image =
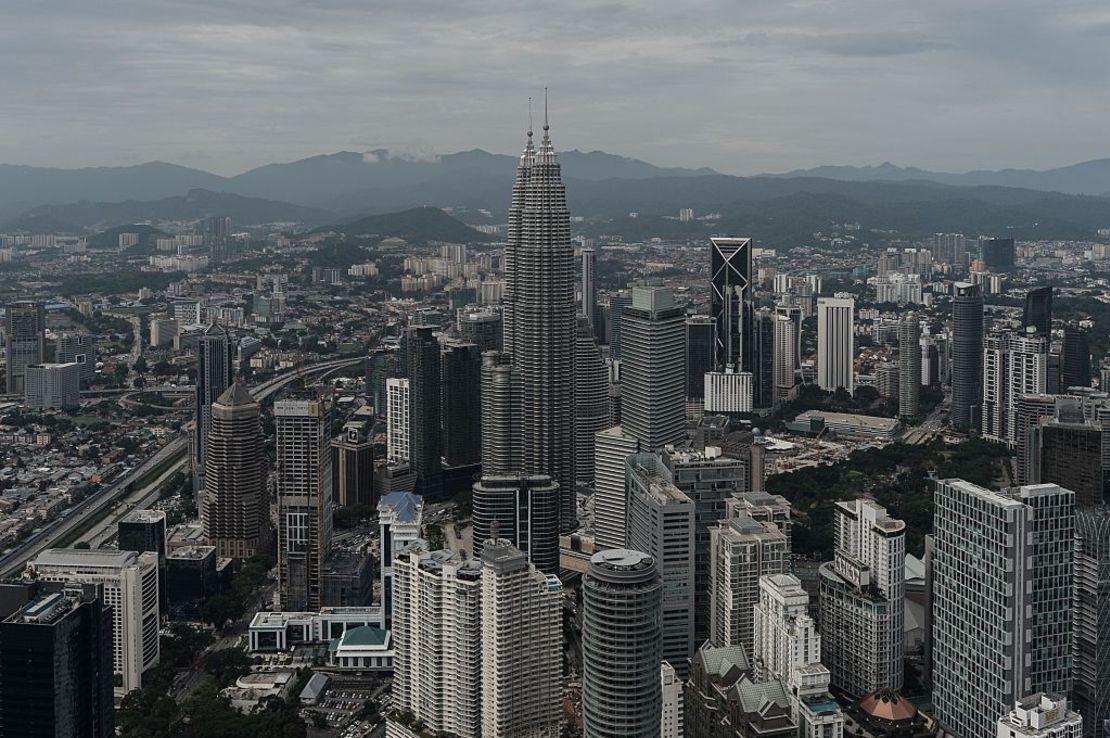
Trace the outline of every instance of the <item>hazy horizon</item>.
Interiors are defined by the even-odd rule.
[[[6,91],[0,106],[0,163],[67,168],[130,165],[158,159],[229,176],[261,165],[343,150],[366,151],[383,148],[425,157],[475,148],[514,155],[523,142],[529,95],[541,115],[543,86],[551,87],[551,131],[558,149],[603,150],[662,166],[711,167],[725,173],[746,175],[818,166],[895,164],[945,172],[1010,168],[1046,169],[1109,156],[1104,124],[1110,110],[1103,79],[1110,62],[1110,6],[1088,0],[1049,5],[1031,0],[938,1],[914,4],[856,0],[636,2],[567,2],[524,6],[492,0],[381,2],[330,0],[308,4],[289,0],[110,0],[96,5],[66,1],[13,5],[0,32],[0,63]]]

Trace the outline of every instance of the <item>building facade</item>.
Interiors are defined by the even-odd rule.
[[[524,552],[528,559],[537,569],[548,574],[557,574],[559,566],[559,486],[549,477],[542,475],[484,475],[472,487],[473,527],[473,554],[480,558],[485,540],[502,539]]]
[[[788,536],[772,522],[755,520],[745,512],[740,512],[710,528],[709,617],[709,641],[716,647],[741,646],[750,654],[753,647],[754,608],[759,600],[759,581],[762,576],[787,573],[790,561],[790,544]]]
[[[854,317],[855,305],[854,298],[849,295],[832,297],[823,297],[818,299],[817,313],[818,321],[818,336],[817,381],[820,388],[830,392],[842,387],[850,393],[854,392]]]
[[[260,420],[260,406],[243,386],[236,382],[213,403],[206,458],[205,485],[201,515],[205,536],[210,545],[215,546],[218,557],[244,559],[255,555],[268,543],[264,538],[269,527],[269,509],[264,458],[264,440]]]
[[[600,548],[624,548],[627,544],[627,512],[626,461],[632,455],[640,452],[641,446],[638,439],[624,432],[623,427],[618,425],[597,433],[595,437],[595,455],[596,473],[595,490],[593,495],[595,544]]]
[[[36,409],[57,409],[75,407],[80,404],[80,388],[81,366],[75,363],[28,364],[24,369],[24,402],[28,407]]]
[[[1074,584],[1072,603],[1073,644],[1072,649],[1073,697],[1075,707],[1084,717],[1084,735],[1090,738],[1104,738],[1110,734],[1110,507],[1101,506],[1093,509],[1077,509],[1075,519]]]
[[[683,440],[685,436],[685,310],[675,304],[673,292],[665,287],[635,285],[632,289],[632,304],[625,309],[622,318],[622,338],[621,383],[622,391],[621,424],[625,432],[639,439],[645,449],[654,449]]]

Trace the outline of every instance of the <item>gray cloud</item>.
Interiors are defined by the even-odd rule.
[[[938,169],[1051,166],[1109,154],[1104,133],[1110,102],[1104,83],[1110,48],[1098,42],[1110,26],[1110,13],[1099,0],[1047,3],[1037,0],[753,0],[617,1],[395,0],[48,0],[7,5],[0,37],[0,162],[83,167],[163,158],[230,174],[263,163],[349,148],[416,152],[421,157],[475,147],[511,152],[519,146],[526,123],[526,99],[550,85],[553,129],[559,147],[607,150],[667,165],[710,165],[729,172],[750,173],[830,163],[872,163],[888,160]]]

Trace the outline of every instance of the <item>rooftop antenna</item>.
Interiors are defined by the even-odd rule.
[[[548,119],[548,89],[549,88],[545,87],[545,94],[544,117],[544,122],[543,129],[545,132],[549,130]]]
[[[528,114],[529,120],[527,134],[528,137],[531,138],[533,134],[532,115],[532,98],[530,95],[528,98]]]

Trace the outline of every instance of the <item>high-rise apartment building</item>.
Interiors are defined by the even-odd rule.
[[[1018,444],[1016,409],[1018,398],[1024,394],[1046,394],[1048,360],[1048,340],[1036,333],[992,332],[986,336],[983,353],[983,396],[980,431],[985,438],[1012,446]]]
[[[435,334],[436,328],[428,325],[412,325],[405,330],[406,373],[410,388],[409,409],[410,431],[410,462],[416,474],[416,492],[433,501],[442,496],[443,488],[441,413],[442,399],[441,372],[441,347]]]
[[[575,266],[565,191],[560,168],[549,134],[546,116],[539,149],[533,148],[531,131],[519,164],[512,193],[505,256],[505,349],[519,374],[522,398],[520,446],[523,466],[515,472],[548,475],[560,485],[561,529],[577,529],[574,453]]]
[[[73,582],[99,586],[104,604],[112,609],[111,634],[112,638],[113,670],[117,681],[116,691],[120,696],[141,687],[143,673],[157,664],[160,656],[159,629],[159,577],[158,554],[151,552],[139,553],[128,551],[65,549],[47,549],[39,554],[27,567],[31,577],[39,581],[66,584]]]
[[[685,354],[686,376],[686,394],[688,400],[695,400],[704,398],[704,375],[715,370],[715,345],[714,341],[715,321],[710,315],[697,315],[686,319],[686,343]]]
[[[1084,727],[1090,719],[1069,708],[1068,699],[1062,694],[1046,694],[1042,692],[1021,698],[1014,703],[1013,709],[998,720],[996,738],[1080,738],[1085,734]]]
[[[96,364],[96,341],[93,335],[85,333],[63,333],[58,338],[56,348],[55,362],[60,364],[73,363],[79,365],[80,381],[84,387],[95,376]]]
[[[112,611],[104,602],[95,585],[36,587],[31,599],[0,622],[0,735],[33,738],[110,738],[114,736]]]
[[[462,738],[478,738],[482,733],[482,590],[482,563],[475,559],[465,560],[447,550],[429,551],[424,541],[416,541],[394,555],[393,564],[393,605],[392,634],[394,654],[393,706],[395,710],[411,713],[428,731],[448,733]]]
[[[869,499],[836,502],[834,526],[834,560],[820,566],[820,619],[823,638],[822,663],[830,670],[832,683],[845,692],[858,697],[883,689],[900,690],[903,684],[905,583],[905,522],[891,518],[883,507]]]
[[[788,315],[777,314],[773,316],[774,336],[774,355],[773,362],[774,384],[774,399],[776,403],[783,402],[789,398],[797,381],[796,367],[798,362],[796,353],[797,341],[796,324]]]
[[[652,556],[662,581],[661,623],[662,631],[662,658],[674,665],[680,675],[685,675],[688,662],[694,651],[694,534],[695,514],[693,501],[673,484],[670,471],[655,453],[639,453],[626,459],[628,547]]]
[[[899,375],[898,392],[899,406],[898,415],[903,418],[915,418],[918,414],[921,385],[921,352],[920,348],[921,330],[920,322],[916,313],[910,312],[902,317],[898,327],[899,346],[898,363]]]
[[[980,286],[957,281],[954,285],[952,310],[953,322],[951,383],[952,389],[950,423],[957,430],[967,431],[974,425],[976,409],[983,399],[983,298]]]
[[[710,528],[709,617],[709,641],[716,647],[742,646],[747,654],[753,651],[753,609],[759,600],[759,581],[762,576],[788,573],[791,547],[788,536],[772,522],[757,521],[743,511]]]
[[[542,572],[557,575],[559,566],[559,486],[546,475],[484,475],[472,486],[473,527],[473,551],[475,558],[481,557],[484,544],[487,540],[502,539],[524,552],[530,562]]]
[[[595,437],[595,453],[596,475],[595,490],[592,498],[594,506],[594,543],[600,548],[624,548],[627,544],[627,508],[626,461],[632,455],[640,452],[641,446],[638,439],[624,432],[622,426],[616,426],[597,433]]]
[[[474,344],[447,342],[442,353],[442,447],[443,464],[448,467],[477,466],[481,460],[481,370],[482,360],[478,347]]]
[[[685,437],[685,310],[675,304],[673,292],[667,287],[634,285],[632,289],[632,303],[622,315],[622,362],[621,366],[622,404],[622,426],[625,432],[638,438],[645,449],[654,449],[682,441]]]
[[[1110,507],[1076,509],[1075,524],[1074,581],[1072,604],[1073,643],[1072,648],[1073,701],[1076,708],[1084,717],[1086,738],[1104,738],[1110,734]]]
[[[855,303],[852,295],[839,295],[834,297],[822,297],[818,299],[817,313],[818,321],[818,336],[817,381],[820,388],[830,392],[842,387],[850,393],[854,392],[854,317]]]
[[[274,402],[278,523],[278,568],[281,609],[298,611],[317,610],[322,606],[322,581],[325,558],[331,542],[333,505],[332,484],[332,455],[330,445],[331,409],[321,400],[284,399]]]
[[[374,459],[372,434],[373,424],[369,418],[356,417],[344,424],[339,436],[333,439],[334,465],[333,496],[336,505],[342,507],[361,505],[376,505],[373,480],[374,470]]]
[[[592,329],[596,322],[597,302],[596,267],[596,251],[592,248],[582,248],[581,253],[581,314],[585,317]]]
[[[499,352],[486,352],[482,357],[481,382],[481,457],[483,473],[493,475],[519,474],[522,468],[522,458],[520,441],[523,425],[521,417],[522,407],[522,391],[519,372],[513,367],[510,354]]]
[[[410,453],[411,419],[410,420],[411,400],[410,380],[406,378],[391,378],[386,380],[387,414],[387,457],[390,462],[410,460]]]
[[[931,556],[932,588],[932,676],[935,716],[949,730],[961,736],[986,737],[995,733],[997,720],[1021,697],[1040,691],[1067,693],[1071,688],[1073,492],[1054,485],[1034,485],[993,492],[956,478],[935,482],[935,531]]]
[[[524,554],[504,541],[488,541],[481,555],[481,664],[482,738],[559,738],[562,726],[562,585],[555,574],[545,574],[529,563]]]
[[[575,471],[578,482],[593,483],[595,478],[595,448],[594,439],[597,433],[612,426],[608,402],[608,373],[590,324],[583,317],[578,320],[575,349],[574,425]]]
[[[45,336],[45,313],[43,304],[30,301],[21,301],[8,304],[6,310],[6,359],[7,393],[21,395],[25,393],[24,380],[27,366],[42,364],[44,360]]]
[[[39,409],[58,409],[78,406],[80,402],[80,366],[75,363],[28,364],[24,369],[24,404],[30,408]]]
[[[196,484],[198,490],[203,490],[205,466],[208,437],[211,427],[211,406],[230,386],[233,374],[232,347],[227,329],[213,321],[204,331],[197,345],[197,360],[195,438]]]
[[[264,537],[269,517],[269,509],[264,458],[264,441],[260,421],[260,406],[243,386],[236,381],[212,405],[205,474],[205,491],[201,513],[205,537],[220,557],[244,559],[255,555],[266,543]]]
[[[582,690],[583,734],[585,738],[659,738],[661,726],[661,687],[659,669],[661,659],[661,619],[662,585],[654,560],[645,553],[624,549],[611,549],[594,555],[583,578],[582,654],[583,658]]]
[[[1052,318],[1053,314],[1052,305],[1053,289],[1049,286],[1030,289],[1026,294],[1022,319],[1022,328],[1035,328],[1038,334],[1043,335],[1047,337],[1051,335]]]

